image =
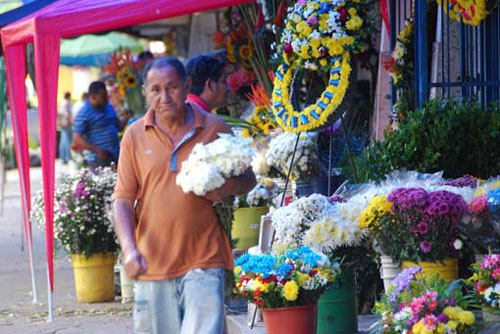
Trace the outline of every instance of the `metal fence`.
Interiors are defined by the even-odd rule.
[[[411,17],[414,12],[415,30],[415,95],[414,103],[417,108],[423,102],[433,97],[450,98],[460,97],[464,100],[475,100],[485,106],[500,99],[500,7],[496,7],[479,26],[471,26],[452,19],[436,3],[425,0],[389,0],[389,11],[391,26],[390,32],[391,44],[394,48],[397,35],[401,30],[405,20]],[[392,103],[397,102],[397,93],[393,88],[392,95]]]

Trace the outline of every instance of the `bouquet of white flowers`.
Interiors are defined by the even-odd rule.
[[[219,138],[211,143],[205,144],[200,143],[196,144],[189,156],[182,164],[181,170],[176,179],[176,182],[182,189],[186,193],[192,192],[199,196],[203,196],[208,192],[218,188],[224,184],[226,179],[242,175],[249,168],[253,155],[252,140],[249,138],[236,137],[230,134],[218,133]]]
[[[308,197],[299,199],[294,201],[287,206],[280,208],[273,212],[271,219],[276,232],[275,238],[274,249],[279,250],[285,250],[289,248],[296,248],[302,245],[305,233],[311,226],[314,222],[319,220],[332,214],[334,207],[324,195],[314,194]]]
[[[317,134],[313,133],[302,133],[298,143],[291,175],[291,179],[307,179],[315,176],[319,173],[318,160],[318,150],[316,140]],[[269,148],[266,153],[267,164],[274,167],[282,173],[287,175],[297,138],[297,134],[289,132],[285,132],[273,138],[269,144]]]

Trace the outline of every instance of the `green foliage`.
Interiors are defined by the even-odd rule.
[[[484,179],[497,175],[500,171],[500,109],[497,105],[483,108],[476,103],[460,103],[456,101],[431,100],[424,105],[422,109],[409,114],[405,122],[399,124],[399,128],[391,133],[385,133],[385,138],[383,142],[375,142],[367,150],[365,160],[366,170],[361,178],[380,179],[393,170],[400,169],[415,170],[421,172],[431,173],[443,170],[446,178],[456,178],[468,174]]]

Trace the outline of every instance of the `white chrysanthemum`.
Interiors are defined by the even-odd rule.
[[[304,233],[309,229],[312,223],[330,214],[334,206],[328,202],[327,197],[318,194],[314,194],[308,197],[299,199],[284,207],[282,207],[274,211],[271,217],[273,225],[276,231],[276,238],[275,245],[284,245],[292,248],[299,247],[304,237]]]
[[[266,201],[270,200],[270,193],[268,189],[264,184],[258,183],[247,195],[246,200],[249,206],[253,207],[258,206],[261,202],[262,201]]]
[[[461,250],[463,246],[463,243],[460,239],[456,239],[453,244],[454,248],[457,250]]]
[[[297,138],[297,134],[285,132],[273,138],[269,144],[269,148],[266,154],[267,164],[276,168],[283,173],[287,173],[290,164]],[[315,162],[317,158],[316,134],[307,133],[299,135],[300,137],[294,159],[295,163],[292,172],[292,177],[296,178],[309,170],[310,164]]]
[[[235,137],[229,134],[220,133],[218,139],[205,145],[201,143],[196,144],[189,156],[182,164],[181,169],[176,179],[176,183],[180,186],[185,193],[192,192],[199,196],[203,196],[208,192],[218,188],[224,184],[225,179],[243,174],[249,166],[254,152],[252,145],[252,140],[248,138]]]
[[[262,176],[266,176],[268,175],[270,170],[270,166],[268,165],[266,157],[264,153],[260,152],[259,152],[254,155],[254,156],[252,160],[251,165],[253,172],[257,175]]]

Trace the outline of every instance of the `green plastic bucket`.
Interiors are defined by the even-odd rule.
[[[232,238],[237,240],[235,247],[237,249],[245,250],[258,244],[261,220],[261,216],[265,215],[269,212],[269,207],[251,207],[247,208],[238,208],[234,210],[234,218],[232,228]]]
[[[323,293],[318,302],[318,319],[317,334],[355,334],[358,330],[357,318],[356,289],[355,278],[352,270],[348,269],[343,269],[341,274],[338,275],[330,288]]]

